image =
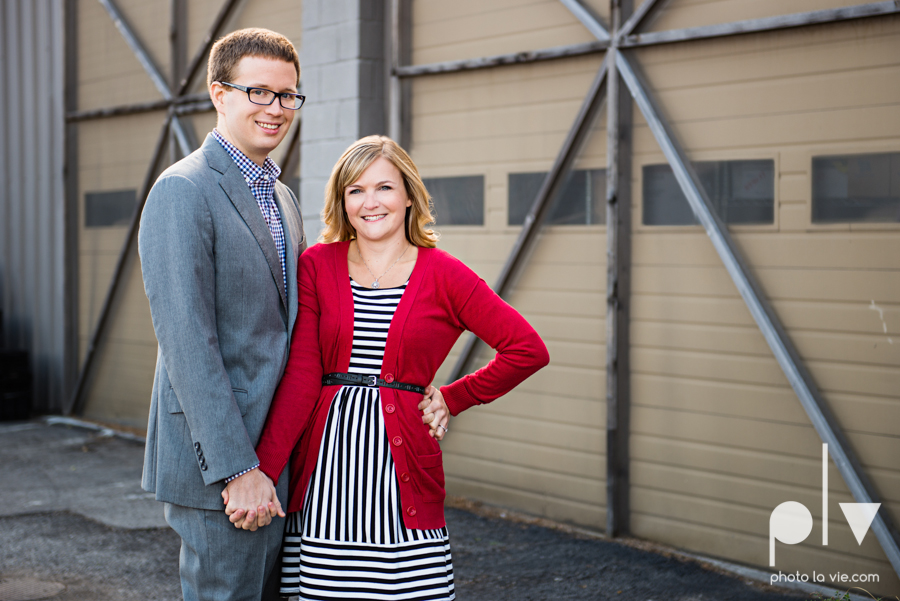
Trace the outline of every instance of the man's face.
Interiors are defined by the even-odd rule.
[[[248,93],[213,82],[210,88],[210,94],[218,113],[217,131],[257,164],[262,165],[268,155],[285,137],[296,111],[283,109],[277,99],[269,107],[249,102]],[[296,93],[297,75],[293,63],[270,58],[247,56],[241,59],[236,66],[234,79],[230,83],[248,87],[264,88],[279,93],[287,92]]]

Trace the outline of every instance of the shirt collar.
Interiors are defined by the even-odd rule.
[[[268,155],[266,158],[262,167],[261,167],[251,160],[241,151],[231,143],[214,128],[212,132],[213,135],[235,162],[247,183],[254,183],[260,179],[265,175],[269,175],[272,181],[276,180],[279,176],[281,171],[277,164]]]

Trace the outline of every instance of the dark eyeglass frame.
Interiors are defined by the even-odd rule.
[[[219,80],[219,84],[231,87],[246,93],[249,101],[254,104],[262,106],[271,106],[278,97],[279,104],[283,109],[295,111],[300,109],[303,105],[306,99],[305,95],[295,93],[283,92],[276,92],[263,88],[243,86]],[[268,92],[274,95],[270,102],[258,102],[252,99],[251,91],[258,90]],[[294,97],[299,99],[299,105],[295,107],[287,107],[281,102],[284,97]]]

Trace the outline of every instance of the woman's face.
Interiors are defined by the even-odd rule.
[[[358,180],[344,189],[344,207],[348,216],[350,223],[356,231],[359,239],[371,242],[379,241],[388,242],[405,237],[404,224],[406,209],[412,204],[407,195],[401,173],[390,161],[383,157],[379,157],[363,173]]]

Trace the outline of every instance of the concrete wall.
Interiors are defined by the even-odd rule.
[[[382,2],[367,0],[304,0],[303,5],[303,44],[301,54],[303,69],[303,93],[308,97],[303,109],[303,121],[301,155],[301,207],[308,238],[314,241],[322,227],[320,219],[326,182],[334,164],[348,146],[359,138],[371,134],[386,134],[386,110],[384,102],[385,63],[384,58],[384,7]]]

